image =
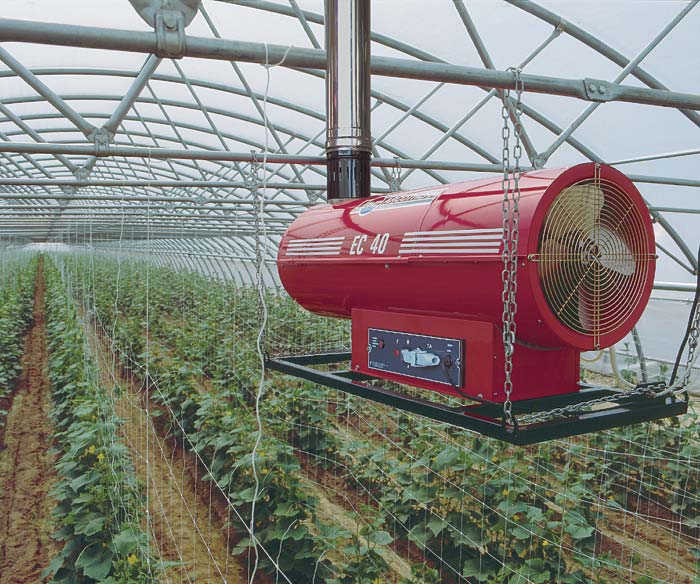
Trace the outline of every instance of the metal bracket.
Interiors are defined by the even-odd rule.
[[[109,156],[109,147],[113,138],[112,134],[103,128],[100,128],[93,133],[92,137],[95,147],[95,156],[100,157]]]
[[[88,180],[89,176],[89,170],[82,166],[77,168],[74,174],[77,180],[81,182],[85,182]]]
[[[552,411],[563,407],[605,397],[610,399],[608,405],[600,409],[558,417],[547,421],[528,424],[520,424],[516,427],[505,424],[504,412],[500,404],[472,402],[457,406],[451,406],[369,383],[377,378],[337,367],[347,363],[352,356],[348,353],[332,353],[267,359],[265,365],[267,369],[276,371],[425,417],[440,422],[467,429],[517,445],[533,444],[571,436],[681,415],[687,412],[688,404],[685,398],[669,395],[653,398],[642,396],[628,397],[618,390],[582,384],[579,392],[513,402],[513,415]]]
[[[156,47],[156,56],[163,58],[181,59],[184,55],[186,48],[185,21],[183,13],[177,10],[161,9],[156,12],[155,17]]]
[[[585,95],[587,100],[598,102],[605,102],[613,100],[616,97],[618,86],[607,81],[589,78],[583,79],[583,82]]]

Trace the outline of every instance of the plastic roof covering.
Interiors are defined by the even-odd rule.
[[[322,72],[200,59],[158,60],[145,54],[4,42],[0,47],[34,74],[91,125],[99,128],[108,120],[144,65],[155,70],[120,124],[113,141],[116,145],[246,152],[251,150],[322,156],[325,137],[325,98]],[[97,159],[84,187],[0,185],[0,235],[5,245],[47,242],[90,243],[143,254],[147,248],[154,259],[190,262],[228,260],[228,268],[245,278],[251,278],[254,246],[252,195],[243,183],[251,167],[246,163],[113,157]],[[463,4],[449,0],[388,0],[372,2],[373,55],[442,61],[476,67],[484,65],[457,9],[466,8],[497,70],[518,65],[530,58],[523,72],[560,77],[614,79],[622,68],[609,57],[615,52],[631,60],[689,3],[684,1],[638,2],[482,0]],[[657,280],[689,281],[692,264],[678,245],[696,250],[700,234],[697,229],[700,123],[676,109],[617,102],[603,103],[548,160],[545,167],[560,167],[592,159],[613,163],[633,158],[690,150],[693,154],[617,165],[625,173],[689,180],[695,187],[637,182],[650,205],[664,209],[656,231],[661,255]],[[474,109],[489,93],[482,88],[373,76],[373,130],[377,157],[499,164],[501,153],[501,101],[494,93],[480,108]],[[314,48],[323,47],[323,2],[316,0],[261,1],[205,0],[186,34]],[[0,59],[0,141],[92,144],[86,135],[11,69]],[[147,31],[151,30],[126,0],[3,0],[3,18]],[[270,277],[274,277],[275,243],[296,214],[324,195],[325,169],[321,166],[268,164],[265,174],[269,183],[305,183],[311,187],[266,189],[266,227],[273,244],[267,247]],[[700,7],[690,11],[639,66],[673,91],[700,94],[697,56],[700,52]],[[575,99],[526,92],[524,127],[537,152],[543,152],[590,103]],[[77,169],[90,162],[86,156],[0,153],[0,179],[73,179]],[[484,176],[466,172],[403,169],[401,188],[408,189]],[[95,186],[88,183],[102,179],[180,181],[176,186]],[[392,170],[373,168],[373,191],[387,191]],[[636,70],[623,83],[645,87]],[[268,74],[267,136],[262,116]],[[204,188],[190,181],[215,181]],[[542,7],[547,16],[532,14]]]

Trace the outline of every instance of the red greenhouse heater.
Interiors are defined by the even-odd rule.
[[[272,367],[438,419],[525,443],[574,433],[570,418],[557,425],[538,423],[527,437],[523,431],[517,440],[497,415],[504,400],[503,294],[503,187],[500,177],[315,206],[300,215],[286,232],[280,244],[277,263],[281,281],[289,294],[303,307],[320,315],[352,319],[352,351],[349,370],[337,373],[314,369],[309,365],[333,361],[332,356],[302,356],[277,360]],[[609,347],[625,337],[640,318],[652,291],[656,259],[654,234],[649,212],[638,190],[626,176],[612,167],[590,163],[563,169],[524,173],[520,181],[516,332],[511,397],[517,412],[558,408],[608,395],[614,403],[611,409],[576,415],[589,430],[681,413],[683,405],[672,398],[624,400],[624,396],[608,388],[596,388],[580,385],[580,353]],[[386,380],[474,402],[468,406],[455,406],[367,383],[372,380]]]

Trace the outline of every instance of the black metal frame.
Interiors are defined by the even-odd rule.
[[[502,407],[498,404],[478,403],[455,407],[408,395],[388,389],[373,386],[365,382],[378,378],[346,370],[323,371],[312,367],[316,365],[335,365],[349,361],[351,353],[327,353],[267,359],[266,365],[268,369],[277,371],[438,421],[475,431],[481,434],[518,445],[530,444],[680,415],[686,413],[688,408],[687,396],[683,399],[672,394],[661,397],[635,396],[629,397],[619,390],[582,384],[580,392],[543,398],[513,402],[513,415],[547,411],[607,396],[614,402],[610,407],[535,424],[508,426],[504,423]]]

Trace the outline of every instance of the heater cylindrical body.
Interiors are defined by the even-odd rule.
[[[503,310],[503,225],[501,177],[492,178],[359,200],[314,206],[296,218],[281,241],[278,257],[279,276],[286,290],[300,305],[317,314],[350,318],[354,309],[484,321],[500,326]],[[587,163],[567,169],[537,171],[524,174],[520,182],[517,309],[517,340],[541,347],[572,347],[585,351],[609,346],[622,339],[639,319],[651,293],[655,269],[655,247],[651,219],[641,196],[633,183],[615,168]]]

